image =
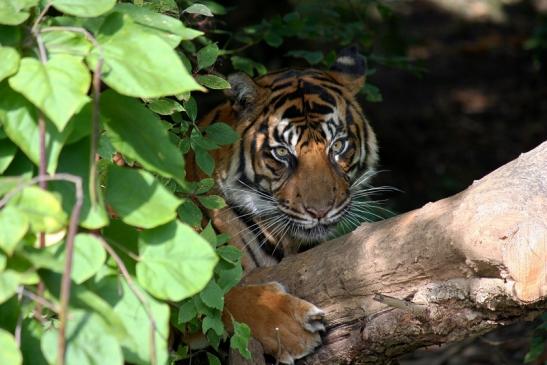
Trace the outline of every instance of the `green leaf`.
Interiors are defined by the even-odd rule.
[[[40,158],[39,155],[39,134],[37,112],[35,107],[19,94],[10,89],[6,82],[0,85],[0,121],[3,125],[5,131],[9,138],[27,155],[30,160],[38,166]],[[48,165],[47,170],[50,174],[55,172],[57,165],[57,161],[63,144],[72,130],[70,124],[60,133],[52,123],[46,121],[46,152]]]
[[[237,285],[240,281],[243,275],[243,270],[240,264],[235,265],[235,266],[224,261],[220,261],[215,270],[215,271],[218,276],[218,283],[222,290],[226,293],[232,288]]]
[[[171,141],[166,130],[162,127],[160,119],[137,100],[119,95],[112,91],[107,91],[101,95],[101,110],[107,118],[104,124],[109,138],[113,146],[122,154],[137,161],[147,169],[163,176],[173,178],[180,184],[185,185],[184,176],[185,172],[183,159],[178,149]]]
[[[14,158],[16,154],[17,150],[17,146],[12,143],[8,140],[6,140],[1,142],[0,147],[0,174],[5,173],[3,172],[7,169]]]
[[[216,238],[216,233],[211,223],[211,221],[209,221],[209,222],[200,234],[200,235],[214,247],[216,247],[217,243]]]
[[[151,363],[150,342],[151,326],[150,319],[145,308],[137,298],[126,282],[126,281],[111,276],[103,278],[98,284],[97,293],[111,305],[123,322],[129,335],[120,342],[124,355],[124,360],[129,363],[146,365]],[[166,364],[168,356],[167,341],[169,334],[169,306],[154,299],[135,283],[135,289],[139,291],[144,300],[145,300],[156,325],[155,339],[157,364]]]
[[[183,103],[183,105],[189,118],[193,121],[196,121],[197,115],[197,104],[194,98],[190,97],[188,100]]]
[[[10,76],[16,72],[19,66],[20,58],[19,53],[14,48],[8,47],[4,47],[0,46],[0,59],[3,61],[0,64],[0,81],[9,76]]]
[[[153,228],[166,223],[172,220],[176,217],[176,209],[181,204],[181,200],[172,195],[166,188],[149,173],[143,170],[135,169],[122,168],[112,164],[108,169],[107,185],[106,192],[106,200],[119,215],[124,222],[128,224],[144,228]]]
[[[215,355],[209,352],[207,352],[207,356],[208,362],[209,365],[221,365],[220,359]]]
[[[366,100],[370,102],[379,102],[383,101],[383,98],[381,93],[378,87],[372,84],[368,83],[366,83],[363,88],[362,90],[366,96]]]
[[[106,259],[106,253],[102,245],[98,239],[90,234],[84,233],[80,233],[76,235],[74,243],[73,270],[70,277],[78,284],[82,283],[93,276],[99,271]],[[65,251],[66,245],[58,245],[55,256],[64,261],[65,255]]]
[[[270,46],[276,48],[280,46],[283,42],[283,38],[278,34],[271,31],[269,31],[265,34],[264,38],[265,42]]]
[[[200,293],[200,297],[204,304],[212,308],[222,311],[224,307],[224,292],[213,279],[207,285]]]
[[[199,75],[195,78],[201,85],[205,86],[210,89],[229,89],[230,85],[227,80],[221,77],[214,75]]]
[[[90,53],[92,45],[88,39],[83,34],[75,32],[63,30],[53,31],[43,33],[42,38],[47,50],[50,55],[61,54],[68,54],[80,57],[84,57]]]
[[[6,266],[7,260],[6,255],[0,252],[0,272],[4,271],[4,270]],[[0,326],[1,328],[1,324],[0,322]]]
[[[207,45],[199,50],[196,55],[197,57],[198,70],[204,69],[213,65],[215,62],[219,54],[219,49],[216,43],[212,43]]]
[[[237,56],[231,56],[231,63],[235,70],[242,71],[246,73],[250,76],[254,76],[254,70],[256,70],[259,75],[263,75],[267,73],[267,69],[264,65],[253,60],[248,58]]]
[[[183,13],[187,13],[203,15],[203,16],[212,17],[214,16],[210,9],[205,5],[197,3],[190,6],[183,10]]]
[[[52,0],[52,5],[58,10],[67,14],[82,17],[94,17],[98,16],[107,12],[113,8],[117,0],[95,0],[91,1],[87,0]]]
[[[117,340],[108,331],[108,326],[101,317],[94,313],[80,310],[70,310],[70,319],[67,324],[66,342],[66,364],[91,365],[123,365],[123,360],[122,352]],[[58,330],[54,328],[50,328],[43,336],[41,340],[41,350],[50,365],[57,364],[57,356]]]
[[[11,270],[7,270],[0,273],[0,304],[6,301],[16,293],[19,282],[19,275],[15,272]]]
[[[15,340],[12,334],[0,328],[0,348],[2,349],[0,352],[0,364],[18,365],[22,364],[22,355]]]
[[[234,320],[233,321],[234,334],[230,339],[230,347],[239,351],[239,352],[244,358],[249,359],[251,358],[251,354],[248,349],[248,343],[251,333],[249,326],[243,323],[240,323]]]
[[[201,148],[196,148],[195,151],[195,160],[200,169],[208,175],[211,176],[214,170],[215,162],[213,158],[209,153],[208,151]]]
[[[189,200],[185,200],[182,205],[178,208],[177,212],[181,220],[186,223],[194,227],[201,227],[201,222],[203,215],[201,210],[193,201]]]
[[[11,206],[8,206],[0,211],[0,248],[9,255],[11,256],[16,246],[26,233],[29,227],[29,222],[26,215],[21,212],[16,208]]]
[[[237,247],[230,245],[225,245],[227,246],[222,246],[217,248],[217,254],[223,259],[230,263],[234,264],[238,263],[241,257],[241,252]]]
[[[141,261],[137,263],[137,277],[140,284],[157,298],[178,301],[193,295],[202,290],[212,277],[214,267],[219,259],[209,244],[190,227],[179,222],[175,221],[160,227],[142,232],[139,239],[139,250]]]
[[[17,25],[25,21],[30,15],[29,8],[35,6],[39,0],[4,0],[0,2],[0,24],[13,25]]]
[[[85,228],[90,229],[98,229],[108,224],[108,217],[103,200],[101,189],[97,189],[95,202],[91,201],[90,190],[90,161],[89,157],[90,145],[90,139],[86,138],[76,143],[65,147],[60,157],[59,162],[58,172],[73,174],[82,178],[82,187],[84,195],[80,215],[80,225]],[[55,181],[49,183],[49,189],[59,193],[62,197],[62,203],[64,211],[68,214],[70,214],[76,201],[76,193],[74,184],[62,181]],[[80,123],[84,123],[89,124],[89,120],[74,120]]]
[[[121,4],[117,4],[114,9],[130,16],[135,23],[142,27],[143,30],[152,34],[160,37],[174,49],[179,44],[181,40],[190,40],[204,34],[204,33],[190,28],[186,28],[182,22],[176,18],[170,16],[164,15],[160,12],[137,6],[130,4],[125,3]]]
[[[213,330],[218,336],[222,336],[224,332],[224,326],[222,321],[220,312],[216,311],[215,310],[214,315],[208,315],[203,319],[202,326],[202,332],[206,334],[209,330]]]
[[[26,216],[30,224],[31,229],[35,232],[44,232],[48,233],[57,232],[63,228],[67,221],[67,215],[63,210],[59,199],[53,194],[36,186],[28,186],[10,199],[8,206],[16,207],[20,212]]]
[[[40,349],[40,340],[43,335],[44,328],[40,322],[30,318],[23,319],[21,335],[21,344],[20,348],[23,356],[23,364],[40,365],[48,365]]]
[[[176,101],[171,99],[158,99],[154,100],[147,104],[148,108],[154,112],[161,115],[171,115],[177,112],[185,111],[182,105]]]
[[[136,262],[134,257],[138,255],[138,233],[136,228],[125,224],[119,220],[113,220],[109,225],[102,230],[103,236],[111,245],[120,257],[131,275],[134,275]]]
[[[17,49],[20,45],[21,39],[21,32],[22,28],[20,27],[14,26],[0,25],[0,44],[4,46],[9,46]],[[0,14],[2,11],[0,8]],[[0,6],[1,8],[1,3]]]
[[[193,319],[197,316],[197,311],[195,307],[194,302],[193,300],[188,300],[179,307],[178,318],[178,322],[179,324],[183,324],[188,322]]]
[[[103,80],[110,87],[122,94],[135,97],[152,98],[170,95],[174,95],[193,90],[204,90],[195,81],[185,68],[177,54],[168,43],[158,36],[147,32],[133,22],[129,16],[118,13],[112,13],[104,22],[100,29],[97,39],[102,49],[104,57],[104,71]],[[100,56],[99,51],[95,49],[87,59],[93,70]]]
[[[198,199],[201,204],[208,209],[218,209],[222,208],[226,206],[226,204],[223,198],[217,195],[208,195],[206,196],[199,196]]]
[[[296,50],[292,50],[287,53],[287,56],[289,56],[297,58],[303,58],[311,65],[315,65],[319,63],[323,60],[324,57],[322,52],[320,51],[314,51]]]
[[[75,56],[62,54],[53,56],[45,65],[33,58],[23,58],[18,72],[8,80],[12,88],[22,94],[45,114],[57,126],[58,130],[62,131],[72,116],[76,113],[89,101],[89,97],[86,95],[90,85],[91,79],[89,72],[81,60]]]
[[[84,286],[73,283],[71,290],[70,305],[71,309],[75,308],[90,311],[100,316],[107,326],[108,334],[112,334],[117,340],[122,340],[128,336],[127,330],[119,317],[114,311],[112,307],[103,299],[93,292]],[[61,286],[62,273],[58,273],[46,270],[40,270],[39,274],[47,289],[50,295],[59,298]]]
[[[205,130],[205,134],[206,132],[208,138],[214,142],[220,145],[227,145],[231,144],[235,142],[239,139],[239,135],[232,127],[225,123],[219,122],[209,125]]]
[[[530,363],[537,359],[544,353],[545,345],[545,339],[541,336],[537,336],[537,335],[532,337],[531,341],[530,348],[524,359],[524,363]]]
[[[178,16],[180,12],[177,4],[175,0],[146,0],[142,6],[152,10],[159,13],[167,13],[173,16]],[[139,0],[133,0],[134,3],[140,6],[143,1]]]
[[[194,193],[197,194],[202,194],[208,192],[214,185],[214,179],[210,178],[207,178],[203,179],[198,182]]]

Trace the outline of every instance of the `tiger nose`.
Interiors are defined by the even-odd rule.
[[[304,208],[306,212],[314,218],[319,219],[324,218],[332,208],[332,204],[331,206],[324,208],[307,207],[305,206]]]

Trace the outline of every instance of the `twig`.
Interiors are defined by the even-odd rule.
[[[43,297],[42,297],[35,293],[21,286],[18,291],[21,296],[24,296],[33,301],[37,303],[40,303],[43,307],[47,308],[56,313],[58,313],[59,309],[57,305],[53,303],[50,302]]]
[[[43,113],[38,110],[39,141],[39,176],[47,176],[47,166],[46,143],[46,122]],[[42,306],[38,301],[34,311],[34,316],[37,320],[42,321]],[[39,236],[39,248],[45,248],[45,233],[40,231]],[[38,295],[42,297],[44,290],[44,283],[40,280],[37,287]],[[39,186],[43,189],[47,189],[47,180],[40,180]]]
[[[372,299],[376,301],[384,304],[394,308],[401,309],[405,311],[410,312],[414,314],[418,317],[423,318],[427,316],[428,308],[424,305],[415,303],[405,300],[403,300],[382,294],[376,293]]]
[[[83,203],[83,193],[81,177],[72,175],[71,179],[76,188],[76,200],[70,218],[66,242],[65,265],[61,283],[60,304],[59,319],[60,323],[59,328],[59,336],[57,354],[57,361],[58,365],[64,365],[65,360],[66,340],[66,328],[68,316],[68,308],[70,296],[71,280],[71,274],[73,263],[74,240],[77,230],[80,215],[80,211]]]
[[[18,347],[20,347],[21,343],[21,335],[22,327],[23,315],[23,311],[19,311],[19,313],[15,330],[14,335],[17,346]],[[23,294],[22,291],[24,288],[23,286],[19,286],[17,290],[17,298],[19,303],[21,303]]]
[[[46,176],[47,174],[46,134],[46,121],[42,112],[38,109],[39,144],[39,176]],[[36,19],[31,29],[31,31],[35,38],[38,46],[40,60],[42,64],[47,63],[47,53],[40,34],[38,30],[41,22],[51,6],[51,2],[48,1]],[[37,320],[42,321],[42,307],[40,303],[37,303],[34,312],[34,316]],[[45,232],[39,232],[39,248],[45,248]],[[37,287],[38,295],[42,297],[44,290],[44,283],[40,280]],[[40,180],[40,187],[43,189],[47,189],[47,180]]]
[[[145,310],[150,322],[150,363],[153,365],[157,365],[155,337],[155,333],[157,330],[157,326],[150,307],[147,300],[137,286],[136,286],[125,265],[114,249],[99,235],[94,235],[101,243],[110,256],[114,259],[122,275],[125,279],[130,289],[141,304]]]

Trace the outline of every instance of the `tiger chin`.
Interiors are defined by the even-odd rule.
[[[230,124],[241,136],[239,142],[216,151],[214,155],[216,165],[215,176],[220,192],[228,203],[229,207],[209,213],[216,229],[231,236],[231,244],[243,251],[242,264],[246,273],[257,267],[276,265],[283,257],[297,253],[305,247],[325,241],[332,236],[336,225],[351,217],[352,209],[359,209],[355,199],[359,194],[359,187],[366,184],[374,169],[377,159],[376,137],[354,96],[365,83],[366,63],[354,47],[341,51],[331,70],[305,69],[289,69],[272,72],[253,80],[240,72],[227,78],[231,85],[228,101],[214,109],[200,121],[202,127],[218,120]],[[227,328],[231,328],[231,318],[249,325],[254,338],[260,342],[265,352],[277,358],[281,363],[288,364],[311,353],[321,343],[320,332],[325,330],[322,309],[288,292],[278,283],[265,283],[258,285],[241,285],[230,290],[226,296],[223,317]],[[194,168],[193,176],[199,177],[198,169]]]

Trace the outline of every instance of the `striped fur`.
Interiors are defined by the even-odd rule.
[[[256,267],[274,265],[286,255],[298,252],[300,248],[326,240],[331,234],[335,225],[352,219],[353,210],[363,209],[354,198],[367,195],[371,191],[362,188],[371,176],[377,159],[376,137],[355,99],[355,95],[364,83],[365,61],[352,49],[342,52],[330,72],[312,69],[298,70],[281,70],[253,80],[242,74],[231,75],[231,100],[214,109],[200,122],[202,126],[219,121],[230,124],[242,136],[239,142],[215,151],[216,170],[215,177],[221,193],[227,200],[229,207],[209,213],[217,230],[229,234],[232,243],[243,251],[242,263],[246,272]],[[290,294],[278,283],[265,283],[256,285],[243,285],[233,288],[226,294],[223,318],[226,328],[231,328],[233,318],[250,326],[253,337],[260,341],[265,352],[276,357],[281,363],[290,364],[312,352],[321,342],[319,332],[324,331],[323,311],[311,303]],[[198,169],[189,166],[189,178],[197,178]]]
[[[243,263],[246,269],[275,264],[285,255],[297,252],[303,247],[323,241],[330,237],[336,224],[352,209],[352,185],[365,183],[377,160],[377,149],[375,135],[355,99],[355,94],[363,84],[365,78],[355,72],[344,72],[344,67],[350,71],[364,71],[352,61],[350,56],[343,55],[330,72],[311,69],[297,70],[293,69],[277,71],[253,80],[243,75],[236,75],[229,79],[232,84],[232,100],[218,107],[202,120],[203,125],[217,121],[227,122],[241,134],[240,142],[215,152],[217,168],[215,177],[230,208],[213,214],[217,228],[232,235],[234,244],[246,253]],[[288,153],[281,157],[277,151]]]

